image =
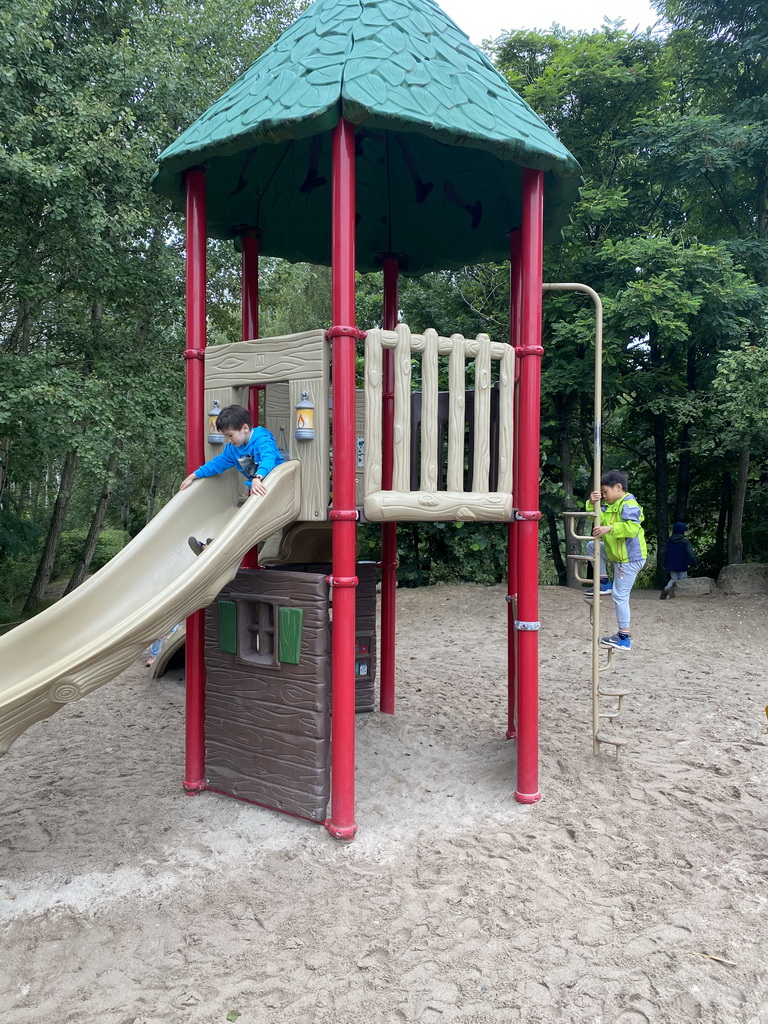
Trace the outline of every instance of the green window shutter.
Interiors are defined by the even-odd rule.
[[[221,652],[229,654],[237,654],[237,603],[230,601],[218,601],[217,605],[219,628],[219,645]]]
[[[278,661],[282,663],[299,664],[300,658],[303,617],[303,609],[288,607],[278,607]]]

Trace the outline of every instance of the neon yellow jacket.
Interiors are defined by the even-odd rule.
[[[611,505],[601,504],[601,511],[598,525],[611,525],[611,531],[600,538],[604,545],[607,560],[621,563],[645,560],[647,556],[647,549],[642,524],[644,520],[643,510],[632,494],[628,493]],[[593,511],[594,505],[588,499],[586,505],[587,511]]]

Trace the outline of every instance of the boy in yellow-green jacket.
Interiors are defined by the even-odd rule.
[[[591,511],[596,501],[601,501],[599,524],[592,531],[593,538],[600,538],[600,573],[599,594],[611,594],[614,602],[618,626],[617,633],[600,639],[599,646],[626,651],[631,651],[630,616],[630,592],[638,574],[645,564],[647,552],[644,531],[642,525],[644,518],[643,510],[632,494],[627,491],[628,479],[626,474],[615,469],[601,475],[601,490],[592,492],[586,508]],[[607,571],[607,561],[614,562],[614,577],[612,583]],[[594,552],[594,540],[587,544],[587,551],[591,556]],[[593,592],[587,591],[587,597]]]

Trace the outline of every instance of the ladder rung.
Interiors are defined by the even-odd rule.
[[[594,561],[594,557],[590,555],[584,554],[568,554],[567,558],[572,560],[587,561]]]
[[[606,697],[624,697],[630,694],[630,690],[617,689],[615,690],[608,690],[599,685],[598,690],[598,695]]]
[[[595,739],[599,742],[613,745],[619,747],[625,746],[628,742],[627,739],[615,736],[603,732],[599,732],[595,735]]]

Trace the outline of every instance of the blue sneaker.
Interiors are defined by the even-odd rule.
[[[600,595],[608,595],[612,594],[612,583],[610,579],[601,579],[600,584]],[[583,592],[585,597],[592,597],[594,593],[593,588],[591,588]]]
[[[605,648],[612,648],[625,651],[631,651],[631,638],[628,636],[622,636],[617,633],[610,636],[600,638],[599,642],[599,646]]]

